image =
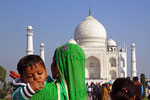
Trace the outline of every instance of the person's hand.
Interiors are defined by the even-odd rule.
[[[42,84],[37,82],[38,81],[34,81],[31,83],[29,83],[31,88],[35,91],[38,90],[43,90],[41,89],[45,86],[43,85]]]
[[[9,76],[14,79],[16,79],[20,78],[20,75],[19,74],[14,72],[15,71],[10,71],[10,72]]]

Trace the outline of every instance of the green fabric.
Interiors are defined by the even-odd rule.
[[[60,88],[60,100],[86,100],[87,95],[86,91],[85,80],[85,56],[83,50],[77,45],[69,43],[68,43],[64,45],[63,45],[55,50],[55,55],[54,55],[56,59],[58,66],[57,64],[59,79],[60,77],[60,82],[56,82],[59,84]],[[58,100],[58,90],[56,84],[57,83],[52,82],[51,83],[47,83],[43,89],[42,87],[42,91],[38,91],[37,93],[32,96],[31,100]],[[66,81],[68,89],[69,97],[67,95],[67,91],[65,87],[65,83],[64,83],[63,79]]]
[[[41,91],[36,91],[36,93],[32,96],[33,97],[29,99],[32,100],[58,100],[57,87],[54,82],[49,83],[45,84],[45,85],[44,89],[43,87]]]
[[[62,74],[65,79],[68,86],[69,98],[71,100],[86,100],[87,92],[86,94],[85,77],[85,56],[83,50],[77,45],[69,43],[66,44],[57,49],[57,51],[55,55],[56,59],[57,62],[58,60],[58,65],[60,70]],[[62,78],[59,71],[59,75],[61,82],[62,87],[65,94],[66,97],[66,92],[63,81],[62,82]]]

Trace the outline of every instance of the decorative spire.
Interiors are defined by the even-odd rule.
[[[89,16],[91,16],[91,7],[89,5]]]

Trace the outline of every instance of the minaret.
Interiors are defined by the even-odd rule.
[[[136,52],[134,51],[136,51],[135,47],[135,43],[132,43],[131,46],[131,78],[136,77],[137,77],[136,63]]]
[[[45,62],[44,49],[44,43],[41,43],[40,46],[40,55],[44,62]]]
[[[27,28],[27,35],[26,33],[27,39],[27,45],[26,54],[28,55],[33,54],[34,50],[33,49],[33,29],[31,25],[30,24]]]

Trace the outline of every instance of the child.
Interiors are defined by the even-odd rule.
[[[48,77],[47,78],[47,74],[44,62],[43,61],[40,56],[36,55],[28,55],[26,56],[21,59],[20,60],[17,65],[17,69],[19,74],[20,74],[20,78],[17,79],[12,81],[12,85],[14,86],[15,90],[12,95],[12,99],[15,100],[19,100],[17,99],[22,100],[28,99],[30,98],[35,94],[36,90],[42,90],[42,87],[44,87],[43,83],[44,84],[51,82],[52,82],[52,80],[50,76]]]

